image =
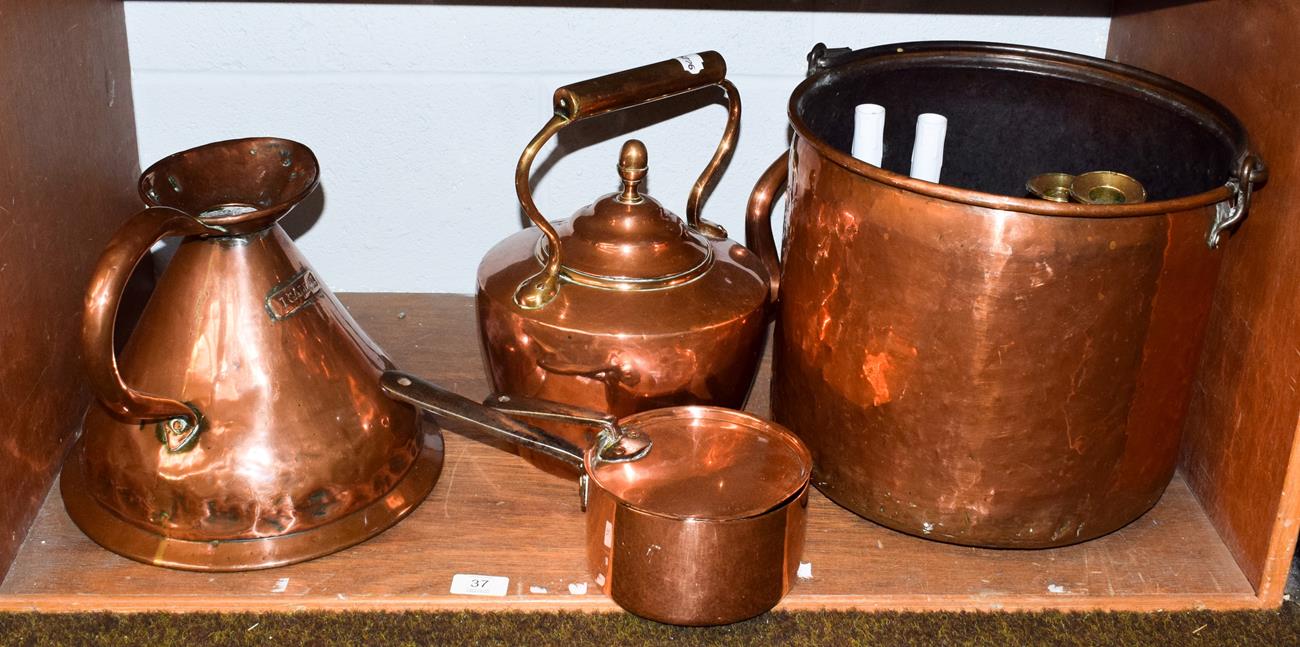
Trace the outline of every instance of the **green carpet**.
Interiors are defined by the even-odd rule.
[[[433,644],[498,645],[726,645],[1051,645],[1055,646],[1222,645],[1300,645],[1300,610],[1289,604],[1279,611],[1150,613],[774,613],[728,627],[694,629],[663,626],[623,614],[319,613],[271,614],[159,614],[119,615],[96,613],[58,615],[0,614],[0,645],[146,645],[150,647],[225,645],[421,645]]]

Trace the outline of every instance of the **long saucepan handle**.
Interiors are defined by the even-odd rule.
[[[771,229],[771,212],[777,198],[783,193],[788,177],[788,152],[783,152],[761,175],[750,196],[746,217],[746,245],[757,255],[768,271],[771,302],[775,303],[778,297],[781,269],[777,248]]]
[[[582,451],[567,441],[464,397],[441,388],[427,381],[408,373],[396,370],[388,370],[383,373],[380,380],[381,388],[389,397],[406,402],[441,417],[467,422],[487,431],[496,437],[521,447],[540,452],[559,460],[585,474],[584,460]]]
[[[629,462],[639,460],[649,452],[653,444],[652,440],[634,429],[620,429],[616,416],[583,407],[529,397],[495,393],[485,400],[485,404],[497,410],[515,417],[531,418],[594,426],[601,430],[597,440],[595,460],[601,463]]]
[[[517,417],[530,417],[591,426],[614,433],[618,432],[618,421],[616,416],[588,408],[529,397],[511,395],[499,392],[495,392],[483,401],[485,405],[504,413]]]
[[[86,292],[83,313],[82,345],[85,369],[91,386],[99,401],[116,417],[135,423],[156,422],[156,435],[171,452],[182,452],[195,446],[203,424],[201,412],[191,403],[138,391],[125,383],[118,368],[114,340],[114,326],[123,291],[132,272],[154,243],[168,237],[220,233],[185,213],[169,207],[154,206],[144,209],[132,217],[116,232],[99,259]]]

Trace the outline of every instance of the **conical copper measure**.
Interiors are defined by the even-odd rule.
[[[170,156],[143,172],[139,191],[150,206],[126,222],[103,253],[87,292],[83,338],[86,372],[97,396],[62,475],[62,495],[71,518],[94,541],[126,557],[159,566],[215,571],[271,567],[317,557],[363,541],[397,522],[427,495],[440,473],[443,449],[436,428],[424,429],[417,411],[381,395],[377,379],[390,362],[349,316],[276,222],[318,186],[318,163],[308,147],[283,139],[257,138],[214,143]],[[113,353],[113,324],[122,288],[132,269],[156,241],[171,235],[184,237],[119,360]]]

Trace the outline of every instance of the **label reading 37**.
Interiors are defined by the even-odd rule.
[[[493,576],[457,573],[453,576],[450,590],[452,594],[491,596],[504,596],[508,593],[509,578],[502,576]]]

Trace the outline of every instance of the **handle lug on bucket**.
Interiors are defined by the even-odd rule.
[[[832,66],[835,60],[841,56],[852,53],[853,49],[849,47],[828,48],[824,43],[818,43],[812,48],[807,57],[808,65],[806,76],[810,76],[819,71]]]
[[[1207,236],[1207,244],[1209,248],[1216,249],[1222,241],[1222,233],[1242,221],[1248,213],[1255,184],[1265,182],[1268,176],[1267,168],[1253,155],[1249,155],[1243,160],[1239,175],[1228,180],[1226,184],[1233,194],[1230,199],[1216,204],[1216,213]]]

